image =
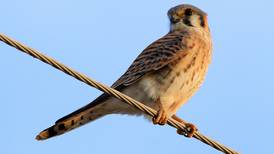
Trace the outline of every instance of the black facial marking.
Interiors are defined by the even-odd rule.
[[[193,26],[190,21],[190,16],[187,16],[187,17],[183,19],[184,24],[188,26]]]
[[[84,118],[83,116],[80,117],[82,121]]]
[[[185,15],[187,16],[191,16],[193,13],[191,9],[189,8],[185,10]]]
[[[170,20],[172,21],[170,22],[174,24],[179,22],[181,20],[177,18],[176,20],[173,16]]]
[[[73,119],[71,122],[71,126],[73,126],[75,122],[74,121]]]
[[[60,130],[64,130],[65,129],[65,125],[64,124],[60,124],[59,126],[58,124],[58,129]]]
[[[202,22],[199,24],[203,27],[205,27],[205,23],[204,19],[202,15],[200,15],[200,21]]]

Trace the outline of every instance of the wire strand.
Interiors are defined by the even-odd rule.
[[[2,34],[0,34],[0,40],[5,43],[27,54],[44,62],[44,63],[48,64],[65,73],[87,84],[116,98],[128,104],[133,106],[138,109],[153,117],[154,116],[156,115],[156,111],[153,109],[143,104],[116,90],[98,82],[90,78],[85,75],[80,73],[49,57],[37,51],[18,42]],[[194,133],[193,137],[210,146],[226,154],[238,154],[237,152],[211,139],[205,136],[198,132]],[[179,122],[172,118],[169,118],[167,123],[171,126],[177,128],[175,129],[180,129],[186,132],[188,132],[186,126],[182,123]]]

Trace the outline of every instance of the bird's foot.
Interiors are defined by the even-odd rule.
[[[153,117],[152,122],[153,120],[153,124],[165,125],[166,124],[168,120],[168,116],[166,111],[164,109],[160,108],[157,113],[157,115]]]
[[[193,137],[193,136],[198,129],[197,128],[194,124],[189,123],[185,123],[185,124],[187,131],[187,132],[184,130],[178,129],[177,132],[178,134],[183,135],[190,138]]]

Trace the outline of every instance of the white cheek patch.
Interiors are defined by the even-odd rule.
[[[190,19],[191,24],[195,27],[201,27],[201,25],[200,16],[199,16],[195,14],[193,14]]]

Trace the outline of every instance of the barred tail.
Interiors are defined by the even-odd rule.
[[[46,129],[39,133],[36,137],[37,140],[43,140],[63,134],[67,132],[99,118],[107,114],[109,114],[109,110],[107,107],[106,102],[107,104],[106,98],[107,100],[108,96],[109,95],[103,94],[91,103],[85,106],[66,116],[56,121],[54,125]]]

